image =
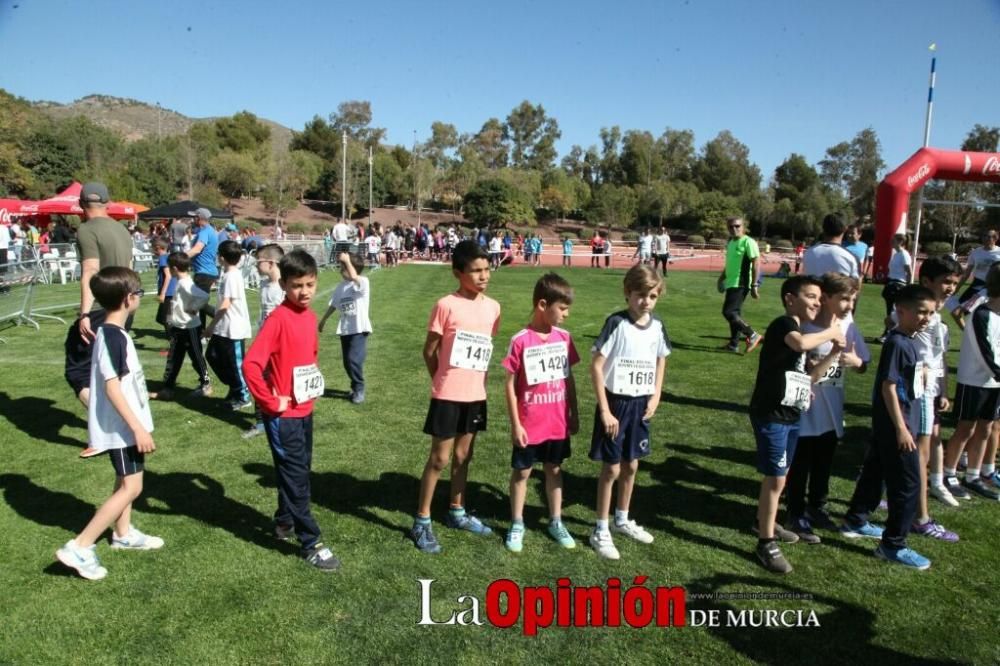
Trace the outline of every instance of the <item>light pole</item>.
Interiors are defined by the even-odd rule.
[[[418,154],[417,131],[413,130],[414,137],[413,152],[413,161],[415,177],[415,204],[417,216],[417,225],[420,226],[420,174],[418,160]]]
[[[341,221],[346,223],[346,207],[347,185],[347,170],[346,172],[347,158],[346,152],[347,148],[347,135],[346,130],[343,130],[342,135],[342,208]]]
[[[925,122],[923,147],[929,147],[933,105],[933,94],[936,76],[936,56],[932,56],[930,71],[928,97]],[[911,265],[910,279],[911,283],[916,281],[917,267],[917,256],[919,252],[919,243],[922,219],[923,205],[923,188],[918,192],[917,205],[917,216]],[[933,54],[936,50],[936,43],[932,43],[929,48]]]
[[[161,118],[161,107],[160,102],[156,101],[157,111],[157,139],[159,143],[162,137]]]
[[[369,170],[369,195],[368,218],[368,231],[371,232],[372,224],[373,191],[373,149],[370,145],[368,158]]]

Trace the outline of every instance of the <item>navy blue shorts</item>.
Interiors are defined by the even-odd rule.
[[[117,476],[122,477],[140,473],[144,470],[144,454],[138,451],[137,447],[133,446],[119,449],[109,449],[108,454]]]
[[[750,418],[756,441],[757,457],[757,470],[766,476],[783,477],[787,475],[791,463],[794,457],[799,435],[799,423],[786,424],[769,421],[760,421]]]
[[[426,418],[423,430],[425,434],[440,438],[452,438],[460,434],[473,433],[486,430],[487,426],[487,404],[485,400],[472,402],[459,402],[432,398]]]
[[[511,468],[520,470],[529,469],[537,463],[561,465],[563,461],[571,455],[570,438],[560,440],[549,440],[537,445],[530,445],[524,448],[517,446],[513,447],[511,458]]]
[[[618,435],[613,439],[606,435],[600,415],[599,404],[595,409],[594,424],[590,454],[590,459],[610,464],[617,464],[623,460],[630,462],[650,455],[650,440],[649,421],[643,418],[645,411],[648,406],[649,396],[623,396],[606,393],[609,408],[619,423]]]

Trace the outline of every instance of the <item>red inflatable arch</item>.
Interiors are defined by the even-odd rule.
[[[922,148],[883,180],[878,187],[876,197],[876,216],[874,262],[873,277],[880,282],[885,280],[892,251],[891,240],[896,233],[906,233],[910,195],[918,190],[931,179],[1000,182],[1000,153],[985,153]]]

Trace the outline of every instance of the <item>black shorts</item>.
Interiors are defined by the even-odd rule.
[[[140,473],[144,470],[144,454],[138,451],[137,447],[133,446],[119,449],[109,449],[108,454],[117,476],[122,477]]]
[[[956,393],[954,411],[959,421],[994,421],[998,420],[997,410],[1000,406],[1000,388],[986,388],[966,385],[958,382]]]
[[[451,438],[460,434],[473,433],[486,430],[487,426],[487,404],[485,400],[472,402],[459,402],[432,398],[430,404],[423,430],[425,434],[440,438]]]
[[[593,460],[615,465],[624,460],[630,462],[650,455],[650,441],[649,421],[643,418],[646,409],[648,405],[649,396],[622,396],[608,393],[607,398],[610,410],[619,423],[618,435],[613,439],[606,435],[600,416],[600,406],[595,407],[594,427],[589,457]]]
[[[520,470],[529,469],[537,463],[561,465],[563,461],[571,455],[570,438],[560,440],[548,440],[540,444],[532,445],[522,448],[517,446],[513,447],[511,458],[511,468]]]
[[[985,281],[975,278],[971,284],[958,296],[959,303],[964,305],[968,301],[979,294],[979,293],[985,289]]]
[[[70,324],[64,344],[65,350],[65,356],[64,377],[76,396],[82,389],[89,388],[91,375],[92,344],[84,341],[79,332],[79,317]],[[90,329],[96,333],[98,327],[104,323],[107,314],[105,310],[101,309],[90,312]]]
[[[156,323],[162,326],[167,326],[168,319],[173,297],[166,297],[162,303],[158,303],[157,313],[155,319]]]

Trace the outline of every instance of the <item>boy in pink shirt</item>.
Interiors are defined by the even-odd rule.
[[[561,464],[571,453],[569,436],[577,432],[579,426],[575,382],[570,368],[580,360],[569,332],[557,326],[568,316],[573,297],[572,289],[566,280],[554,273],[548,273],[537,281],[533,295],[534,308],[530,324],[513,337],[503,365],[507,371],[506,394],[513,446],[511,461],[510,496],[512,524],[505,541],[506,549],[516,553],[521,552],[524,534],[523,512],[527,481],[536,462],[543,463],[551,520],[547,530],[561,547],[574,548],[576,543],[561,521],[562,487]]]
[[[460,283],[457,291],[438,300],[431,313],[423,354],[432,382],[431,401],[423,432],[431,436],[431,450],[422,475],[416,516],[410,535],[418,549],[433,555],[441,550],[431,528],[430,511],[435,487],[443,469],[451,461],[450,506],[446,526],[483,535],[491,534],[491,529],[465,511],[464,498],[467,475],[476,433],[487,427],[486,374],[492,352],[492,336],[496,334],[500,319],[500,303],[483,295],[491,277],[487,253],[473,240],[457,243],[452,255],[453,274]]]

